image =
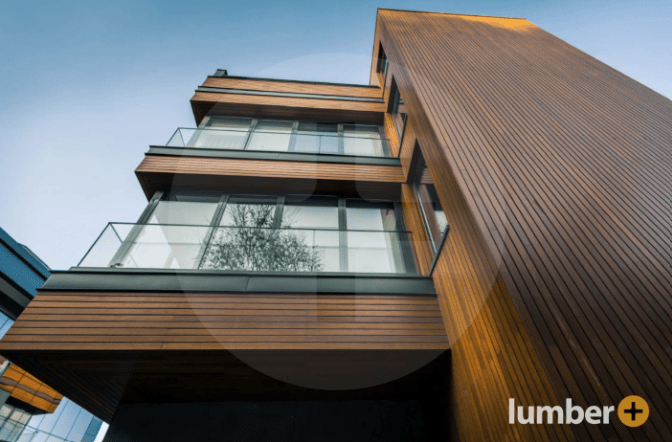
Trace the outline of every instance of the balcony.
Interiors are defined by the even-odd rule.
[[[164,147],[182,148],[243,151],[284,152],[365,157],[390,157],[387,140],[381,136],[377,126],[359,126],[357,130],[328,132],[324,131],[296,130],[290,126],[286,128],[276,126],[276,130],[259,127],[253,129],[193,128],[178,128]]]
[[[218,227],[198,225],[109,223],[77,267],[97,268],[146,269],[167,269],[225,271],[300,272],[399,274],[415,274],[407,232],[394,230],[355,230],[245,227]]]

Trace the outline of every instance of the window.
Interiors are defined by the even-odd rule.
[[[390,156],[381,126],[350,123],[247,118],[211,115],[205,118],[198,129],[179,128],[166,145],[170,147],[186,147],[190,148],[314,153],[362,156]]]
[[[282,196],[211,194],[194,194],[171,192],[154,198],[141,218],[129,231],[106,266],[125,268],[159,268],[246,271],[327,272],[384,273],[413,273],[415,270],[397,203],[390,201],[369,201],[331,196],[286,195]],[[83,266],[93,266],[87,256],[83,261]],[[94,243],[92,256],[99,254]]]
[[[313,152],[339,154],[343,150],[340,148],[341,138],[339,138],[339,124],[333,123],[299,121],[298,125],[297,136],[292,150],[299,152]]]
[[[406,123],[407,119],[407,114],[406,107],[400,95],[399,89],[394,84],[393,90],[392,103],[392,107],[390,112],[393,118],[399,137],[402,138]]]
[[[420,156],[419,162],[414,184],[417,199],[421,209],[432,248],[435,254],[437,254],[444,236],[448,230],[448,224],[447,219],[439,201],[437,193],[430,174],[424,159]]]
[[[246,143],[248,132],[252,123],[252,118],[227,117],[221,116],[216,116],[205,119],[203,126],[209,130],[194,130],[187,144],[190,147],[199,147],[225,149],[242,149]]]
[[[376,69],[378,73],[382,74],[383,78],[384,78],[387,72],[389,62],[384,51],[381,44],[380,44],[379,49],[378,58],[377,69]]]

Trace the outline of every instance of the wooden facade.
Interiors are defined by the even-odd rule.
[[[377,19],[369,86],[209,76],[190,101],[197,125],[207,114],[382,124],[395,163],[284,159],[148,153],[135,172],[148,199],[159,189],[184,188],[257,193],[319,193],[399,200],[419,279],[431,277],[437,295],[373,293],[240,293],[223,288],[209,292],[42,290],[0,344],[2,353],[108,421],[121,402],[175,402],[251,398],[321,398],[317,371],[299,389],[282,382],[289,371],[266,377],[262,366],[304,367],[335,364],[344,358],[356,367],[394,368],[401,377],[403,361],[415,358],[428,363],[444,351],[449,357],[431,366],[450,383],[446,406],[435,410],[450,425],[453,438],[465,441],[608,441],[670,440],[672,436],[672,319],[670,225],[672,102],[524,20],[379,9]],[[511,425],[508,421],[508,398],[523,406],[563,405],[566,398],[581,406],[614,406],[631,393],[647,399],[652,413],[642,427],[626,428],[613,413],[610,425]],[[413,185],[433,182],[450,229],[434,255]],[[414,382],[403,376],[385,390],[344,393],[328,398],[385,397],[412,393]],[[408,115],[401,131],[394,117],[394,89],[399,92]],[[427,176],[416,177],[420,155],[428,166]],[[380,48],[388,59],[386,74],[380,73]]]
[[[331,353],[342,363],[350,358],[348,351],[367,352],[369,360],[356,366],[367,365],[369,370],[390,371],[390,367],[380,367],[375,359],[381,356],[386,364],[395,363],[403,376],[424,365],[419,360],[431,361],[449,347],[436,296],[348,295],[318,295],[207,293],[139,293],[41,291],[3,340],[3,349],[8,355],[28,353],[25,361],[36,374],[48,377],[51,371],[63,374],[55,383],[93,413],[110,420],[116,406],[126,395],[137,396],[139,391],[149,391],[149,385],[143,385],[150,372],[154,384],[180,378],[181,385],[192,382],[187,375],[204,370],[203,375],[235,376],[217,367],[220,362],[232,365],[241,352],[252,351],[266,366],[283,357],[293,373],[309,365],[311,358],[301,354],[297,361],[291,357],[298,351],[319,351],[328,356],[324,366],[330,365]],[[225,400],[230,397],[225,388],[209,385],[206,392],[201,384],[202,399]],[[153,354],[162,361],[179,361],[182,372],[168,371],[145,361]],[[196,351],[211,355],[212,360],[206,364],[202,357],[188,358],[187,353]],[[310,384],[318,374],[307,373],[307,378],[295,381]],[[113,353],[124,351],[133,352],[119,361]],[[46,359],[38,356],[46,347],[53,353]],[[403,362],[410,358],[415,361],[407,371]],[[137,365],[143,366],[141,375]],[[387,352],[393,356],[382,357]]]
[[[671,436],[672,365],[670,347],[672,288],[669,206],[672,134],[672,102],[551,35],[525,20],[379,10],[370,83],[378,85],[376,62],[381,45],[390,61],[386,87],[396,82],[410,114],[400,156],[406,171],[411,169],[416,141],[426,160],[451,228],[432,274],[451,342],[455,421],[462,440],[668,440]],[[646,398],[652,411],[648,422],[640,428],[627,428],[618,421],[608,425],[508,425],[507,398],[514,397],[519,405],[551,405],[569,398],[582,405],[616,405],[630,393]]]

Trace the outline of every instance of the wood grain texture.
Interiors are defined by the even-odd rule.
[[[387,197],[399,194],[399,186],[404,180],[401,167],[376,165],[328,163],[235,159],[160,156],[148,154],[135,171],[148,199],[160,187],[181,187],[210,188],[224,190],[236,189],[250,192],[256,190],[274,193],[279,192],[287,193],[296,192],[313,193],[352,194],[371,197]]]
[[[287,81],[267,79],[244,78],[231,76],[229,77],[208,77],[201,86],[234,89],[260,91],[330,95],[351,97],[374,98],[381,98],[382,90],[378,87],[367,87],[363,86],[305,82],[293,81]]]
[[[669,440],[672,436],[672,377],[672,336],[670,195],[672,191],[672,102],[524,20],[379,10],[374,53],[381,42],[390,61],[389,69],[400,90],[451,228],[433,276],[452,345],[456,421],[463,440]],[[652,415],[643,427],[631,429],[620,424],[570,427],[508,426],[505,405],[509,396],[524,404],[551,404],[568,396],[581,405],[616,405],[628,394],[637,394],[648,400]],[[402,165],[412,158],[402,145]]]
[[[165,385],[149,386],[179,378],[181,383],[193,382],[195,371],[201,370],[203,376],[235,376],[242,370],[250,380],[261,367],[270,365],[300,367],[349,361],[361,369],[364,357],[369,370],[382,370],[386,359],[375,360],[384,353],[403,372],[404,364],[417,358],[428,363],[448,348],[448,342],[437,300],[435,296],[258,294],[65,292],[40,291],[0,343],[1,350],[13,360],[22,361],[41,378],[52,380],[66,391],[67,397],[108,420],[122,397],[144,391],[156,395]],[[247,352],[254,358],[253,368],[241,363],[229,352]],[[222,394],[232,385],[221,383],[206,387]],[[172,360],[184,368],[173,372],[164,364]],[[330,351],[328,361],[320,362],[319,354]],[[198,393],[200,400],[222,399]],[[339,359],[338,354],[356,355],[351,359]],[[194,359],[185,355],[195,351],[202,352]],[[319,373],[307,378],[319,381]],[[193,391],[183,397],[195,399]],[[338,369],[342,372],[351,366],[347,364]],[[208,358],[219,361],[208,366]],[[122,352],[135,352],[124,358]],[[406,370],[410,373],[424,364]],[[220,364],[228,360],[229,368]]]
[[[205,343],[214,349],[229,348],[281,348],[308,347],[329,349],[342,347],[381,348],[407,347],[412,344],[419,348],[447,348],[446,332],[438,326],[442,321],[435,297],[356,295],[293,295],[178,294],[154,293],[136,297],[121,293],[84,293],[40,292],[3,339],[4,348],[15,348],[15,343],[25,343],[35,349],[38,345],[62,344],[60,348],[76,350],[82,342],[97,344],[102,350],[112,343],[129,343],[164,348],[173,348],[194,343]]]
[[[259,118],[275,118],[321,120],[364,123],[369,124],[382,124],[383,113],[386,111],[384,101],[358,101],[349,99],[327,98],[311,98],[265,95],[253,95],[237,93],[221,93],[197,91],[190,101],[197,125],[206,114],[249,116]]]

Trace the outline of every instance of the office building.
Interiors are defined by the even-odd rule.
[[[93,442],[101,427],[102,421],[61,395],[56,391],[16,365],[0,356],[0,440],[6,442]],[[49,276],[50,268],[27,247],[18,243],[0,227],[0,337],[4,335]]]
[[[239,77],[220,69],[200,86],[190,101],[197,127],[178,129],[165,145],[151,146],[135,172],[149,204],[135,223],[109,223],[79,265],[53,274],[0,343],[0,352],[110,424],[107,440],[300,440],[627,441],[670,440],[672,416],[670,194],[672,102],[523,19],[473,16],[378,9],[369,86]],[[643,426],[627,427],[613,414],[610,424],[509,424],[509,398],[524,407],[564,405],[567,397],[582,408],[616,406],[629,394],[646,399],[651,413]]]

